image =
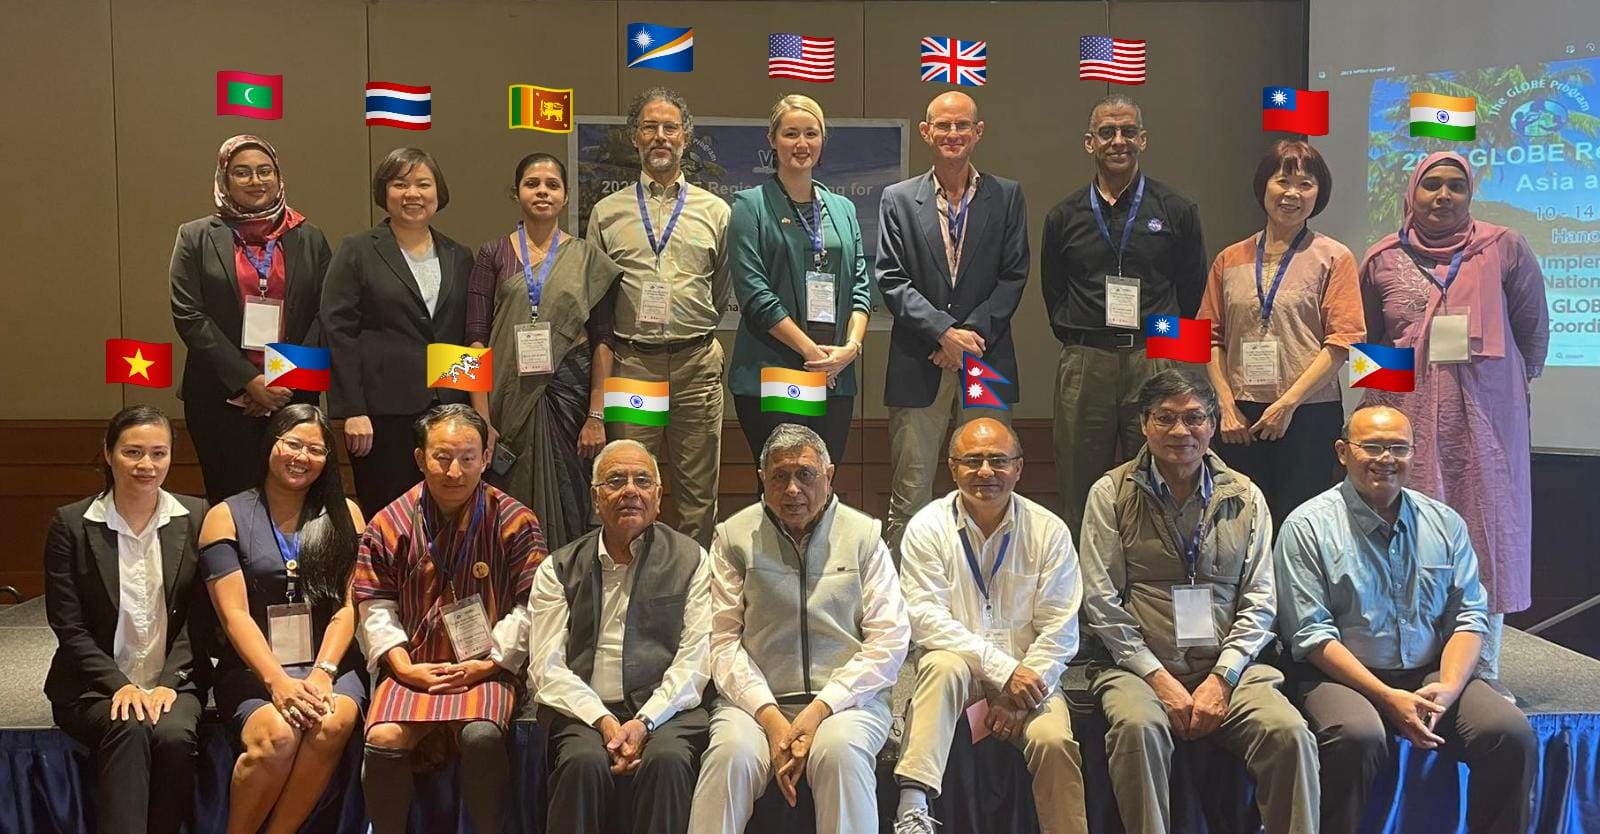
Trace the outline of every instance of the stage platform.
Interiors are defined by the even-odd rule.
[[[46,623],[42,598],[0,609],[0,823],[0,834],[92,833],[92,771],[85,750],[53,727],[49,706],[40,691],[56,642]],[[1539,638],[1509,629],[1504,637],[1503,680],[1520,698],[1539,739],[1542,753],[1531,831],[1541,834],[1600,833],[1600,662]],[[959,802],[948,793],[935,806],[946,822],[940,834],[1030,834],[1035,830],[1027,777],[1020,755],[1004,743],[987,741],[954,758],[948,784],[970,787]],[[1434,834],[1463,830],[1465,768],[1400,742],[1396,769],[1380,778],[1364,830],[1377,834]],[[1240,768],[1216,768],[1214,756],[1199,749],[1175,761],[1174,814],[1186,832],[1215,832],[1220,834],[1251,830],[1255,825],[1248,782]],[[530,720],[520,720],[512,736],[513,783],[507,815],[507,832],[544,832],[545,750],[542,728]],[[213,719],[202,725],[200,778],[196,791],[196,832],[221,832],[225,818],[228,775],[236,752],[224,726]],[[1122,831],[1106,781],[1103,718],[1091,711],[1075,712],[1074,727],[1084,753],[1091,832],[1111,834]],[[357,772],[359,748],[354,746],[306,831],[358,834],[365,831]],[[431,833],[458,829],[453,772],[419,776],[413,831]],[[805,831],[806,803],[796,813],[782,806],[773,790],[764,799],[752,832]],[[885,820],[895,801],[893,787],[885,773],[879,785]],[[1073,700],[1085,702],[1081,674],[1073,671],[1064,684]],[[966,735],[958,730],[958,749]]]

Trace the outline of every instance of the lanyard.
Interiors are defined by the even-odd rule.
[[[1145,185],[1145,180],[1141,173],[1128,211],[1121,238],[1120,246],[1116,246],[1117,264],[1117,273],[1121,274],[1124,253],[1130,239],[1135,220],[1142,201]],[[1091,182],[1089,195],[1093,212],[1099,231],[1108,246],[1115,246],[1101,206],[1097,187]]]
[[[946,217],[951,247],[957,254],[958,259],[964,237],[965,224],[972,195],[975,188],[969,186],[960,202],[959,211],[953,211],[948,198],[946,202]]]
[[[1270,320],[1277,293],[1286,274],[1287,269],[1301,243],[1309,232],[1309,226],[1303,226],[1281,258],[1270,288],[1264,292],[1262,283],[1266,235],[1264,230],[1258,241],[1255,262],[1255,285],[1261,312],[1262,324],[1266,325]]]
[[[427,553],[435,568],[444,578],[445,585],[453,590],[453,570],[457,563],[463,561],[461,554],[465,553],[471,547],[478,529],[486,512],[486,492],[481,484],[477,491],[467,528],[456,544],[454,558],[440,559],[436,553],[437,538],[428,528],[425,502],[419,512],[419,525],[423,533]],[[430,500],[425,488],[421,497],[423,502]]]
[[[298,530],[288,536],[284,535],[272,517],[266,498],[262,494],[261,503],[266,513],[268,525],[271,529],[284,565],[286,577],[286,587],[285,592],[287,600],[290,604],[297,603],[299,594],[298,583],[299,555],[302,543],[301,531]]]
[[[529,247],[524,224],[519,221],[518,226],[522,263],[533,319],[537,321],[543,285],[556,258],[556,254],[561,238],[559,227],[553,233],[550,246],[543,259],[536,281],[529,263]]]
[[[785,193],[787,199],[798,221],[810,240],[815,265],[820,270],[824,263],[824,233],[822,223],[822,204],[813,185],[811,208],[811,218],[809,223],[796,202]]]
[[[257,273],[258,279],[259,296],[266,297],[268,289],[268,279],[273,267],[278,243],[278,239],[274,238],[267,241],[264,253],[264,257],[259,259],[252,254],[249,247],[235,231],[235,238],[245,256]]]
[[[1201,501],[1200,516],[1192,536],[1185,542],[1182,555],[1191,585],[1195,580],[1201,544],[1208,529],[1207,513],[1211,496],[1211,489],[1209,483],[1209,472],[1202,461],[1201,479],[1198,488]],[[1156,482],[1155,466],[1153,460],[1150,465],[1149,477],[1153,486]],[[1167,490],[1170,496],[1170,486]]]
[[[645,197],[645,191],[642,181],[636,181],[636,197],[641,219],[651,248],[659,265],[660,256],[665,249],[686,204],[687,192],[687,183],[679,184],[679,191],[674,208],[663,230],[661,240],[657,241],[649,215]]]
[[[988,582],[985,581],[969,539],[959,528],[959,511],[952,505],[952,511],[958,525],[957,533],[962,542],[968,567],[980,592],[987,603],[989,602],[989,587],[1004,563],[1012,533],[1007,532],[1002,539],[995,562],[989,573]]]
[[[1457,251],[1452,257],[1447,270],[1446,276],[1442,282],[1436,277],[1431,266],[1425,265],[1419,256],[1410,246],[1408,231],[1403,227],[1398,234],[1400,244],[1404,250],[1418,266],[1426,277],[1440,289],[1442,296],[1447,295],[1449,288],[1457,276],[1465,253],[1465,247]]]

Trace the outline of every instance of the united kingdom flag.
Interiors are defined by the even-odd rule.
[[[987,42],[958,40],[953,38],[936,36],[925,36],[921,41],[921,81],[926,82],[942,83],[966,86],[982,86],[986,84],[987,62]]]

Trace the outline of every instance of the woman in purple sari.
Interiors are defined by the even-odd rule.
[[[1531,604],[1530,382],[1540,374],[1547,354],[1548,325],[1544,277],[1526,239],[1514,230],[1472,219],[1469,210],[1474,187],[1470,165],[1460,153],[1436,152],[1423,159],[1410,176],[1401,230],[1380,240],[1365,256],[1360,276],[1369,342],[1416,349],[1416,389],[1406,393],[1370,391],[1365,402],[1391,404],[1409,415],[1416,431],[1408,485],[1455,508],[1465,519],[1490,602],[1491,633],[1486,635],[1479,675],[1497,686],[1503,614],[1523,610]]]

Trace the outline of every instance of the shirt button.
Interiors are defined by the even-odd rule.
[[[1407,618],[1403,617],[1402,616],[1399,620],[1400,624],[1404,625],[1408,622]]]

